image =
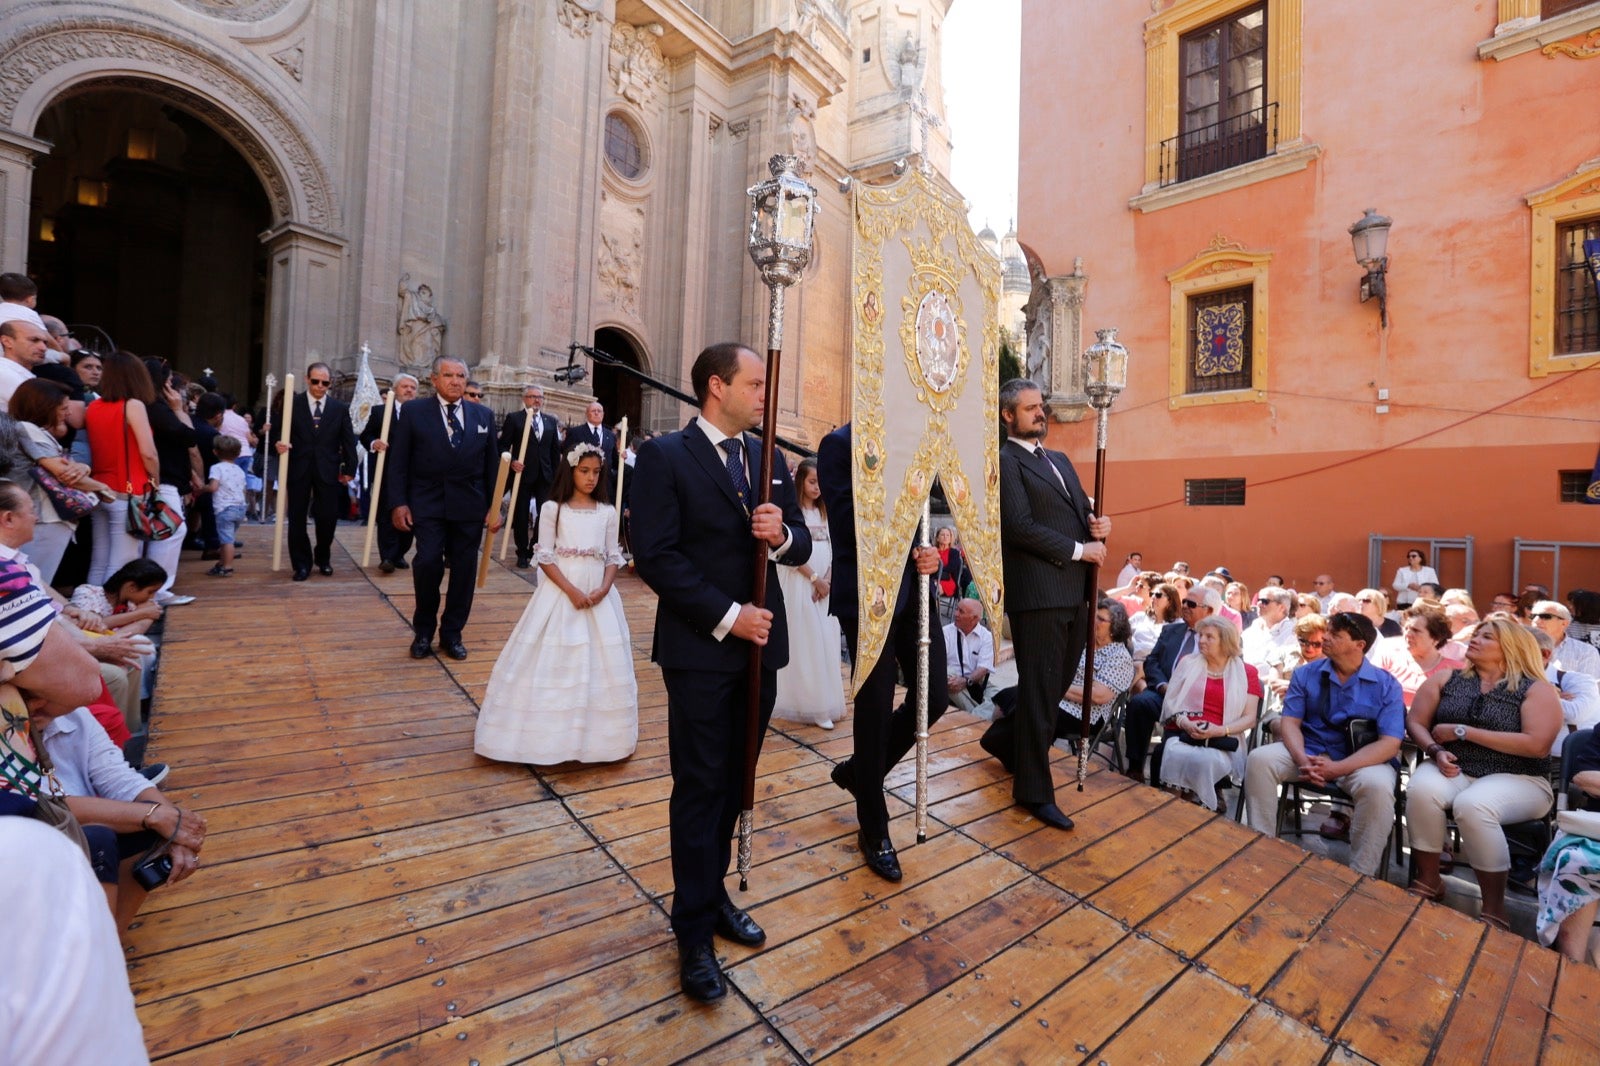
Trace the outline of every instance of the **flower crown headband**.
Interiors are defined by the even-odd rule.
[[[584,456],[591,454],[601,459],[603,464],[604,456],[603,449],[592,443],[582,442],[575,445],[566,455],[566,461],[570,467],[575,468]]]

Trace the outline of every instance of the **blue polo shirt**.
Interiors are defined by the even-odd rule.
[[[1393,676],[1364,659],[1356,672],[1346,681],[1341,681],[1330,660],[1323,658],[1303,665],[1295,671],[1283,700],[1282,715],[1301,720],[1306,753],[1310,755],[1325,755],[1337,762],[1351,755],[1347,723],[1353,719],[1375,720],[1380,736],[1403,739],[1405,731],[1405,712],[1402,688]]]

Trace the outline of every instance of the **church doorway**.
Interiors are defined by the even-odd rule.
[[[272,227],[272,210],[259,178],[240,152],[210,125],[172,101],[125,88],[110,89],[89,83],[54,102],[41,116],[34,134],[54,147],[37,161],[33,178],[27,271],[40,284],[40,308],[72,324],[80,341],[94,347],[112,344],[142,356],[163,356],[193,380],[212,369],[222,390],[247,401],[263,387],[268,255],[259,235]]]
[[[605,408],[605,420],[608,425],[616,425],[625,415],[628,419],[630,439],[642,427],[643,409],[642,385],[638,378],[596,359],[593,363],[594,394]],[[593,347],[637,369],[644,369],[644,362],[638,347],[632,338],[622,330],[603,326],[595,332]]]

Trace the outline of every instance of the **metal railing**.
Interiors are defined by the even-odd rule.
[[[1221,171],[1263,158],[1276,148],[1278,136],[1278,103],[1270,102],[1259,107],[1212,124],[1185,131],[1161,142],[1159,183],[1162,188]]]

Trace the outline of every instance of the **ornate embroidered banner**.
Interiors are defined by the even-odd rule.
[[[1239,373],[1244,369],[1244,335],[1247,324],[1244,303],[1232,302],[1216,306],[1201,308],[1196,315],[1195,374],[1202,377]]]
[[[1004,608],[999,532],[998,451],[999,263],[981,246],[968,226],[962,201],[920,172],[911,172],[891,187],[858,187],[854,199],[854,371],[852,408],[860,621],[855,674],[858,685],[881,656],[910,547],[935,477],[940,479],[985,608],[998,621]]]

